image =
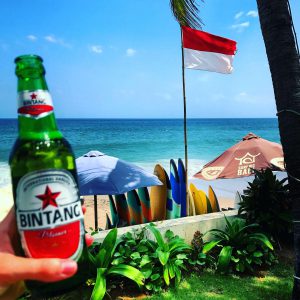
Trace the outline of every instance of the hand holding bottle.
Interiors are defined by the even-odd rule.
[[[7,216],[0,224],[0,234],[1,238],[0,251],[0,300],[10,300],[15,299],[23,293],[25,288],[23,280],[37,280],[45,282],[50,282],[62,280],[72,276],[77,270],[77,264],[75,261],[68,259],[57,259],[53,258],[49,259],[36,259],[17,256],[20,250],[19,245],[16,221],[14,209],[11,209]],[[86,244],[91,245],[93,241],[92,236],[86,235]],[[82,211],[85,211],[84,206]]]

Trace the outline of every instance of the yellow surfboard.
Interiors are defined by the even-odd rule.
[[[209,184],[208,193],[208,197],[212,208],[212,212],[219,212],[220,210],[220,209],[219,205],[218,200],[214,191],[210,185]]]
[[[150,190],[150,201],[151,213],[152,221],[165,220],[166,218],[166,213],[167,193],[167,189],[166,174],[164,169],[161,165],[157,164],[154,169],[154,173],[162,183],[162,185],[158,186],[152,186]]]
[[[195,185],[191,183],[190,186],[190,191],[192,195],[194,201],[195,211],[196,215],[202,214],[206,214],[207,212],[206,194],[202,191],[197,189]]]
[[[189,207],[188,216],[194,216],[196,215],[194,201],[192,193],[190,189],[188,191],[188,199]]]

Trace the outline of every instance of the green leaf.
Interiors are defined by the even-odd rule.
[[[155,237],[158,244],[161,249],[167,250],[166,247],[165,243],[161,234],[153,225],[148,225],[147,228],[152,232]]]
[[[259,258],[257,257],[262,257],[263,255],[263,253],[259,251],[257,251],[253,253],[253,256]]]
[[[125,260],[123,257],[120,257],[113,259],[114,260],[110,263],[113,265],[117,265],[122,264],[126,261]]]
[[[140,265],[140,267],[142,267],[147,264],[151,262],[151,260],[149,256],[150,255],[144,255],[141,260]]]
[[[148,251],[148,247],[144,245],[140,245],[137,247],[137,251],[141,253],[146,252]]]
[[[212,241],[207,243],[203,246],[202,252],[205,253],[209,252],[212,249],[219,244],[222,240],[214,240],[216,241]]]
[[[236,270],[240,272],[244,272],[245,271],[245,267],[243,263],[239,262],[236,266]]]
[[[160,278],[160,274],[156,274],[158,273],[151,275],[150,279],[153,281],[158,280],[156,279]]]
[[[273,246],[269,240],[264,234],[260,233],[254,233],[249,235],[249,240],[253,240],[258,241],[268,247],[269,249],[274,250]]]
[[[167,230],[165,234],[165,237],[170,240],[171,239],[174,237],[174,234],[171,230]]]
[[[174,269],[177,267],[175,266],[171,263],[169,265],[168,263],[168,268],[170,277],[172,280],[175,276],[175,272]]]
[[[128,265],[119,265],[117,266],[113,266],[107,271],[107,275],[112,275],[112,274],[116,275],[120,275],[128,278],[132,280],[137,283],[140,288],[144,283],[145,276],[140,272],[140,271],[133,267]]]
[[[182,253],[181,254],[177,254],[176,257],[178,259],[187,259],[187,255]]]
[[[141,268],[141,271],[146,279],[147,279],[151,276],[152,272],[152,266],[150,265],[148,266],[143,266],[145,267]]]
[[[170,283],[169,274],[168,266],[164,266],[163,273],[164,280],[167,286],[169,286]]]
[[[133,258],[133,260],[141,258],[140,253],[138,252],[133,252],[130,256],[132,260]]]
[[[230,246],[225,246],[221,251],[219,255],[218,262],[218,271],[222,272],[226,272],[228,269],[231,258],[232,252],[232,247]]]
[[[91,300],[102,300],[106,292],[106,278],[105,273],[107,269],[105,268],[99,268],[98,267],[97,272],[96,282],[91,296]]]
[[[169,252],[164,252],[160,250],[157,250],[158,257],[160,261],[163,266],[167,264],[170,254]]]

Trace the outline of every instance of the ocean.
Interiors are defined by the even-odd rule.
[[[76,158],[92,150],[97,150],[111,156],[115,156],[138,165],[152,172],[155,164],[160,163],[168,170],[170,159],[184,158],[183,119],[57,119],[58,126],[66,138],[71,144]],[[277,119],[261,119],[187,119],[188,137],[189,177],[194,174],[207,162],[215,158],[228,148],[239,141],[247,134],[251,132],[271,141],[279,143],[280,141]],[[0,119],[0,187],[6,185],[10,182],[8,160],[10,151],[17,136],[17,119]]]

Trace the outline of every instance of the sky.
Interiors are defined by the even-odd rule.
[[[171,12],[168,0],[42,0],[2,0],[1,4],[0,33],[0,99],[1,103],[0,118],[17,118],[17,108],[16,93],[17,81],[14,71],[14,57],[25,54],[37,54],[43,58],[47,74],[46,79],[53,99],[56,116],[60,118],[182,118],[183,111],[180,29]],[[276,108],[271,78],[258,18],[256,0],[207,0],[203,3],[199,1],[200,16],[204,24],[203,30],[213,34],[236,40],[238,50],[234,60],[234,73],[227,75],[197,70],[186,70],[187,115],[191,118],[235,118],[276,117]],[[300,37],[300,1],[290,0],[296,32]]]

